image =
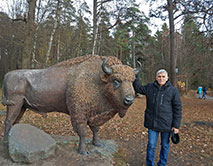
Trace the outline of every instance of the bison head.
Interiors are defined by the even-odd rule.
[[[130,67],[121,63],[112,65],[111,66],[107,64],[108,60],[108,58],[107,58],[103,61],[102,65],[102,69],[105,74],[103,78],[102,76],[102,81],[106,82],[106,86],[105,88],[106,92],[105,93],[107,97],[115,106],[118,110],[119,115],[120,117],[124,117],[129,106],[133,103],[135,94],[135,92],[132,84],[135,78],[135,74],[134,69]]]

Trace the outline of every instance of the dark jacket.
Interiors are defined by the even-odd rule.
[[[144,86],[141,85],[138,77],[136,77],[136,79],[133,83],[134,88],[136,92],[142,94],[146,96],[146,105],[145,116],[144,125],[145,127],[156,131],[165,132],[170,132],[170,131],[172,127],[179,128],[180,126],[182,115],[182,106],[179,93],[177,89],[169,82],[171,81],[167,81],[166,84],[161,87],[159,85],[157,81],[154,81],[154,83],[150,83]]]

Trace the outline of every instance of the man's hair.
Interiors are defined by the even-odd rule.
[[[158,76],[158,74],[162,73],[166,73],[166,74],[168,78],[168,72],[164,69],[160,69],[156,72],[156,76]]]

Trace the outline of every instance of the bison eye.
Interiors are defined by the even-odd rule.
[[[113,86],[115,90],[119,88],[121,84],[121,81],[115,79],[114,81],[113,79]]]

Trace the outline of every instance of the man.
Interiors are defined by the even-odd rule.
[[[179,93],[177,89],[168,81],[168,72],[164,69],[159,69],[156,74],[156,79],[154,83],[150,83],[144,86],[140,84],[139,79],[137,75],[133,84],[135,91],[146,96],[146,105],[144,125],[148,130],[148,140],[147,149],[146,162],[146,166],[154,166],[155,149],[159,133],[161,136],[161,143],[160,158],[157,164],[159,166],[166,166],[168,158],[169,148],[169,143],[170,131],[172,130],[178,134],[181,121],[182,113],[182,106]]]

